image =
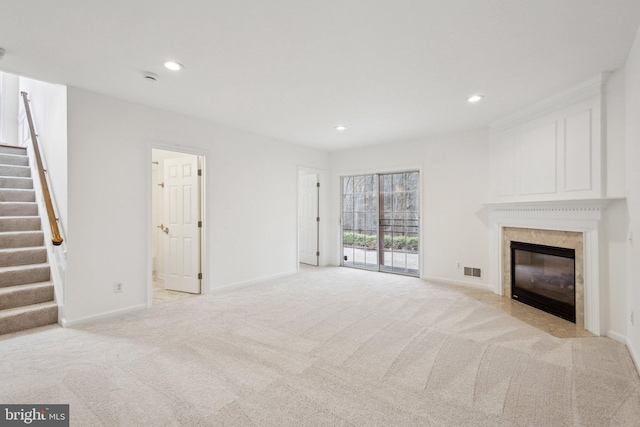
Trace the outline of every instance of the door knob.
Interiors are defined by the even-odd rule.
[[[166,234],[169,234],[169,228],[164,226],[163,224],[158,225],[160,226],[156,226],[159,228]]]

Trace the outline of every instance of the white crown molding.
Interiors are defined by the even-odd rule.
[[[489,126],[493,132],[500,132],[517,126],[527,122],[547,115],[555,111],[587,100],[594,97],[602,95],[603,86],[607,79],[610,73],[603,73],[598,76],[557,94],[515,112],[503,118],[490,123]]]

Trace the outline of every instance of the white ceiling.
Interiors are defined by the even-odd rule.
[[[328,150],[334,150],[480,127],[525,106],[600,74],[623,66],[640,21],[640,0],[128,0],[0,0],[0,47],[6,50],[0,70],[94,91],[288,141]],[[186,66],[179,74],[162,69],[161,61],[172,58]],[[477,92],[486,96],[480,104],[467,104],[466,98]],[[160,78],[154,83],[143,80],[144,71],[155,72]],[[344,123],[349,129],[339,134],[333,127]]]

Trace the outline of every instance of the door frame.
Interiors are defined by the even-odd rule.
[[[408,275],[411,277],[423,278],[426,265],[424,245],[425,239],[425,229],[424,225],[425,217],[425,202],[424,191],[425,183],[422,165],[406,165],[406,166],[387,168],[378,168],[338,172],[334,175],[337,181],[336,193],[337,203],[338,235],[336,261],[338,266],[344,267],[342,262],[343,246],[342,219],[343,204],[342,195],[342,178],[351,176],[376,174],[374,175],[401,173],[415,171],[419,172],[420,179],[418,192],[419,194],[419,213],[420,217],[419,222],[419,271],[418,276]],[[407,275],[403,273],[397,273],[378,269],[376,270],[361,269],[361,270],[372,271],[390,274]],[[349,268],[359,268],[357,267],[346,267]]]
[[[205,295],[210,293],[210,286],[211,280],[208,261],[206,262],[209,251],[208,226],[209,220],[208,214],[209,210],[206,197],[207,177],[206,161],[208,153],[208,150],[171,144],[166,144],[155,142],[148,144],[146,157],[147,185],[147,258],[147,308],[151,308],[153,300],[153,254],[152,233],[156,230],[153,221],[153,160],[152,153],[154,149],[194,155],[198,156],[199,167],[203,170],[200,180],[200,217],[203,223],[201,230],[200,250],[201,252],[200,258],[201,270],[203,277],[201,281],[200,291],[200,295]]]
[[[296,257],[296,271],[300,271],[300,222],[299,218],[300,212],[300,188],[301,182],[300,177],[302,173],[316,174],[320,185],[318,192],[318,209],[320,220],[318,226],[318,252],[320,252],[320,256],[318,258],[318,266],[325,266],[327,258],[325,253],[323,241],[323,232],[327,217],[325,208],[323,210],[325,185],[324,178],[324,171],[316,168],[298,166],[296,172]]]

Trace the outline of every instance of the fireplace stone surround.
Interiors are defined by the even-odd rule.
[[[576,250],[576,326],[601,336],[601,292],[604,268],[601,244],[601,224],[606,206],[612,199],[589,199],[587,200],[488,203],[484,205],[490,210],[490,271],[493,290],[496,294],[511,297],[511,281],[510,244],[511,240],[550,246],[564,247]]]

